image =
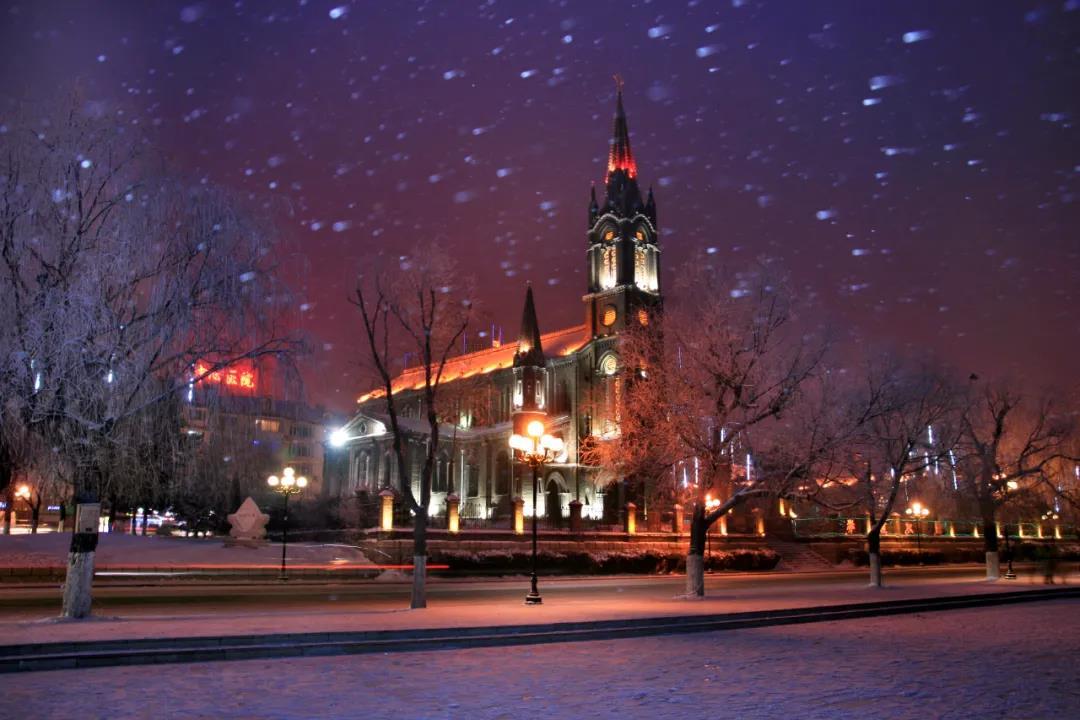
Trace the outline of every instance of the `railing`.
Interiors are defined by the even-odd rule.
[[[882,527],[882,538],[963,538],[974,539],[982,536],[983,530],[981,520],[953,519],[912,519],[892,516]],[[864,517],[815,517],[790,519],[795,537],[819,538],[828,537],[863,537],[869,529],[868,518]],[[1048,522],[998,523],[997,531],[999,536],[1004,536],[1006,529],[1011,538],[1028,539],[1063,539],[1074,540],[1078,538],[1077,526]]]

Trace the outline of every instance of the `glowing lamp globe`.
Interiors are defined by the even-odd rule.
[[[348,442],[349,438],[348,434],[345,428],[339,428],[331,433],[329,440],[331,445],[336,448],[341,448]]]
[[[542,422],[538,420],[532,420],[527,424],[526,431],[529,436],[535,438],[539,438],[544,435],[544,426]]]

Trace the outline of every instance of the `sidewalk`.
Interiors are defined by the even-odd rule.
[[[38,620],[0,620],[0,631],[6,645],[136,639],[274,635],[298,633],[344,633],[509,626],[698,616],[836,606],[887,601],[901,601],[1042,590],[1044,585],[1025,582],[1004,582],[931,580],[880,589],[866,587],[864,575],[852,575],[851,582],[797,586],[756,583],[738,587],[711,588],[704,599],[688,600],[672,596],[672,583],[661,583],[630,598],[596,578],[545,579],[545,603],[539,606],[525,606],[516,596],[513,600],[470,598],[430,600],[426,610],[407,610],[407,599],[402,598],[400,607],[358,610],[334,609],[331,605],[319,610],[224,611],[211,613],[98,617],[84,621],[61,621],[45,614]],[[596,582],[601,591],[598,596],[583,598],[558,597],[559,583],[583,583]],[[484,582],[460,583],[478,594],[484,591]]]

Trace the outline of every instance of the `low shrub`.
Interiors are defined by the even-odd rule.
[[[951,550],[948,556],[945,551],[934,549],[929,549],[921,551],[904,548],[883,550],[881,554],[882,566],[937,565],[945,563],[966,562],[966,560],[954,559],[966,553]],[[851,548],[847,554],[848,558],[855,566],[869,566],[869,556],[866,550],[859,548]]]
[[[754,571],[771,570],[777,565],[780,559],[780,555],[771,549],[735,549],[726,551],[714,551],[705,555],[705,565],[706,571]]]
[[[677,553],[661,553],[654,551],[620,551],[595,554],[583,551],[558,552],[543,550],[538,553],[537,563],[539,571],[545,574],[665,574],[685,571],[685,556]],[[523,551],[484,551],[476,553],[464,551],[448,550],[434,553],[431,558],[432,564],[446,564],[452,572],[467,574],[521,574],[531,571],[531,554]],[[712,571],[743,571],[770,570],[776,566],[781,556],[769,549],[737,549],[710,553],[706,559],[706,569]]]

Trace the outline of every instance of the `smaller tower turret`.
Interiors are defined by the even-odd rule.
[[[529,422],[536,419],[542,420],[546,414],[546,359],[543,352],[531,286],[527,288],[517,349],[513,361],[514,384],[513,397],[513,427],[515,433],[524,435]]]

